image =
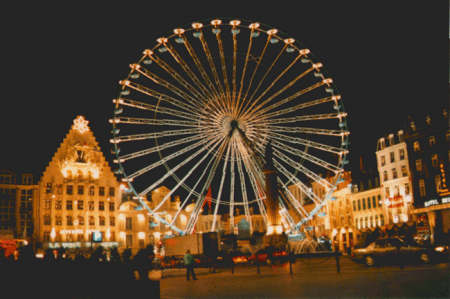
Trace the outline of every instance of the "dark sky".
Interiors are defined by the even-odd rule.
[[[117,96],[119,89],[118,81],[125,78],[129,71],[128,65],[140,59],[143,50],[154,45],[156,39],[185,24],[210,18],[231,17],[264,23],[285,32],[305,45],[323,64],[333,79],[343,99],[350,132],[350,167],[357,166],[361,154],[368,164],[375,162],[376,139],[402,129],[405,115],[423,108],[433,109],[448,106],[448,7],[447,3],[429,5],[419,1],[171,1],[130,1],[0,1],[0,84],[1,88],[0,131],[0,169],[8,169],[18,173],[33,173],[37,182],[78,114],[85,116],[107,159],[112,162],[109,140],[111,136],[108,119],[112,117],[113,108],[111,100]]]

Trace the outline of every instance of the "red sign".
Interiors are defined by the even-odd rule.
[[[388,208],[396,208],[404,206],[403,196],[399,195],[400,196],[395,196],[391,198],[389,198],[390,204],[389,203]]]

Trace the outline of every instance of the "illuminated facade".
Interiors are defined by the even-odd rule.
[[[411,211],[411,205],[413,200],[411,186],[409,161],[409,157],[406,144],[404,140],[404,133],[401,129],[397,135],[391,134],[386,138],[382,138],[379,140],[376,154],[377,158],[378,168],[381,186],[381,198],[384,202],[386,206],[388,219],[386,219],[387,224],[391,224],[414,221]]]
[[[33,206],[38,194],[38,186],[33,184],[33,175],[29,174],[22,175],[22,180],[21,184],[16,182],[16,175],[10,171],[6,170],[0,170],[0,239],[24,239],[30,242],[33,241],[32,237],[34,228],[33,221]]]
[[[48,248],[69,247],[70,253],[75,254],[86,249],[86,251],[96,245],[90,243],[93,232],[101,232],[103,237],[101,245],[107,248],[118,246],[117,225],[117,209],[120,202],[120,194],[119,183],[104,158],[92,133],[87,125],[89,123],[81,115],[74,119],[74,123],[44,172],[39,184],[39,196],[34,207],[35,215],[35,227],[34,234],[36,241],[36,247],[38,251]]]
[[[162,239],[175,235],[175,231],[171,230],[169,226],[157,221],[139,202],[131,197],[131,200],[124,200],[119,207],[118,214],[119,250],[130,248],[135,255],[139,249],[144,248],[148,245],[154,245]],[[166,200],[162,206],[156,211],[157,215],[170,223],[175,219],[174,225],[182,230],[186,228],[188,220],[192,212],[194,204],[187,205],[184,209],[180,210],[181,204],[179,197],[175,196],[172,200]],[[144,201],[153,212],[157,207],[171,191],[167,188],[163,186],[151,191],[150,195]],[[128,190],[124,189],[125,198],[130,198],[126,196]]]

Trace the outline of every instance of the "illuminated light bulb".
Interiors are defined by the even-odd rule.
[[[53,198],[57,197],[53,194],[52,197]]]
[[[270,35],[274,35],[279,31],[275,29],[272,29],[266,32],[268,33],[266,34]]]
[[[250,30],[251,29],[255,29],[260,27],[260,24],[258,23],[253,23],[249,25]]]
[[[192,26],[194,29],[199,29],[203,27],[203,24],[199,23],[193,23]]]
[[[87,125],[89,122],[90,121],[86,121],[83,116],[79,116],[78,118],[74,120],[74,129],[80,131],[78,132],[82,133],[89,130],[87,126]]]
[[[158,38],[157,41],[159,44],[163,44],[167,43],[168,39],[163,37],[162,38]]]
[[[185,30],[181,28],[178,28],[173,30],[175,34],[181,35],[182,34],[186,31]]]
[[[122,190],[126,189],[126,186],[124,184],[120,184],[120,189]]]
[[[236,26],[240,25],[241,21],[239,20],[232,20],[231,22],[230,20],[230,25],[235,26]]]
[[[289,39],[285,39],[284,42],[287,44],[291,44],[295,42],[296,41],[292,38],[287,38]]]
[[[56,236],[55,228],[53,226],[51,232],[50,236],[53,238],[57,237]]]
[[[211,23],[212,25],[216,26],[221,24],[222,22],[223,21],[216,19],[218,20],[212,20]]]
[[[326,79],[325,80],[324,78],[323,83],[329,84],[327,83],[331,83],[334,81],[330,78]]]
[[[110,201],[110,198],[107,198],[107,201]]]
[[[107,230],[106,234],[107,238],[110,238],[111,236],[110,228],[107,228]]]
[[[323,66],[322,63],[316,63],[318,64],[313,64],[313,68],[319,68]]]
[[[299,51],[300,53],[301,54],[305,54],[303,55],[308,54],[310,53],[310,50],[308,49],[304,49]]]
[[[143,221],[145,218],[143,214],[138,214],[138,219],[141,221]]]
[[[153,51],[149,49],[147,49],[142,53],[149,56],[153,54]]]

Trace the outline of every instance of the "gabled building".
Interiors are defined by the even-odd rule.
[[[68,248],[73,256],[80,252],[85,253],[99,244],[106,248],[119,245],[117,233],[117,209],[120,202],[120,194],[119,183],[104,157],[92,132],[87,125],[88,123],[83,116],[78,116],[44,172],[39,182],[39,195],[34,206],[34,236],[38,252],[50,248]],[[101,232],[101,242],[95,244],[91,243],[94,234]]]

